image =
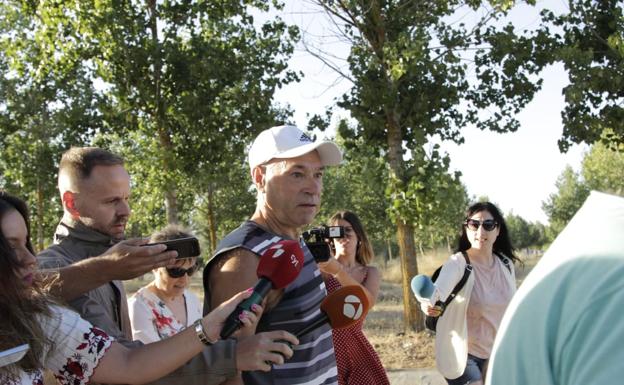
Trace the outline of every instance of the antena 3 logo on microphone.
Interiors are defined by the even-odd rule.
[[[345,300],[343,307],[343,313],[345,316],[355,320],[358,320],[361,316],[363,312],[363,306],[358,296],[352,295],[348,295]]]
[[[351,325],[361,318],[365,317],[370,307],[368,299],[362,287],[356,285],[351,286],[345,286],[328,295],[321,305],[321,310],[326,313],[330,320],[333,329],[340,329]]]

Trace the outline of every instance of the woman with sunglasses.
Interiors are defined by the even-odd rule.
[[[128,300],[129,306],[129,313],[132,327],[133,339],[148,343],[154,342],[174,335],[193,324],[196,320],[202,318],[202,308],[198,297],[188,289],[193,275],[198,270],[198,263],[197,258],[184,258],[176,261],[176,265],[172,267],[161,267],[153,271],[154,279],[151,283],[141,288]],[[156,243],[171,240],[192,237],[193,234],[176,225],[170,225],[150,236],[150,243]]]
[[[467,210],[456,252],[444,264],[436,281],[433,295],[429,300],[420,298],[422,310],[430,316],[440,316],[437,322],[435,347],[437,367],[449,385],[483,384],[488,361],[492,348],[495,336],[506,308],[516,290],[515,275],[513,263],[519,261],[514,252],[505,221],[497,207],[489,202],[479,202],[470,206]],[[439,300],[444,302],[467,271],[471,271],[464,285],[447,307],[441,317],[439,307],[431,305]]]
[[[251,290],[239,293],[199,320],[195,325],[166,340],[130,349],[117,342],[103,331],[84,320],[76,313],[56,303],[45,290],[37,272],[37,262],[31,245],[27,206],[22,200],[0,191],[0,297],[0,352],[28,344],[28,349],[24,357],[0,368],[0,384],[15,385],[37,385],[43,383],[43,369],[51,370],[59,384],[83,385],[91,382],[133,384],[150,382],[162,377],[182,365],[218,339],[225,319],[243,299],[251,296]],[[277,352],[289,356],[293,353],[284,343],[276,343],[275,354],[262,358],[281,364],[284,360]],[[257,320],[261,312],[261,307],[257,313],[246,312],[242,320],[245,327],[251,327]],[[296,339],[284,332],[283,338],[297,344]],[[271,368],[268,364],[266,370]]]

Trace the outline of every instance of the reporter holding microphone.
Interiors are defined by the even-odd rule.
[[[465,219],[461,226],[461,232],[456,253],[445,262],[433,287],[418,275],[412,282],[412,287],[423,311],[430,316],[438,317],[435,340],[436,364],[438,370],[445,378],[449,385],[483,384],[488,362],[496,334],[503,315],[516,289],[514,263],[520,260],[515,255],[504,219],[497,207],[489,202],[479,202],[470,206],[466,211]],[[440,301],[444,303],[462,279],[464,284],[442,313],[440,307],[432,305]],[[464,280],[465,273],[470,270],[469,263],[472,269]]]
[[[326,262],[319,263],[319,267],[322,273],[329,293],[333,293],[345,286],[356,285],[362,288],[368,299],[371,309],[375,302],[379,291],[381,277],[377,268],[368,265],[374,256],[373,250],[365,231],[359,219],[355,213],[348,211],[339,211],[331,217],[330,222],[331,226],[342,226],[344,230],[344,237],[332,239],[332,247],[335,251],[335,255]],[[389,380],[378,356],[373,347],[367,339],[362,329],[365,318],[363,317],[352,326],[332,331],[338,369],[338,380],[340,385],[389,385]]]
[[[5,384],[37,385],[43,383],[43,369],[51,369],[60,384],[80,385],[95,382],[138,384],[158,379],[179,367],[217,340],[224,320],[240,302],[251,295],[251,289],[238,293],[188,328],[169,338],[152,344],[129,348],[117,342],[105,332],[86,321],[73,311],[56,303],[44,290],[37,277],[37,264],[30,239],[30,229],[27,206],[22,200],[0,191],[0,271],[2,275],[0,295],[0,309],[3,315],[0,319],[0,352],[27,343],[30,347],[24,358],[17,362],[0,368],[0,383]],[[272,351],[261,357],[262,361],[282,363],[281,353],[288,357],[292,351],[284,344],[275,344]],[[247,312],[240,318],[245,327],[251,327],[261,314],[262,308],[258,307],[255,312]],[[296,338],[281,332],[280,337],[296,344]],[[263,370],[269,370],[271,366],[267,365]]]

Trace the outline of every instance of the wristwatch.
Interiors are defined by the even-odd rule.
[[[202,323],[202,319],[200,318],[194,322],[194,328],[196,333],[198,337],[201,342],[208,346],[213,345],[218,340],[212,340],[214,341],[209,340],[206,334]]]

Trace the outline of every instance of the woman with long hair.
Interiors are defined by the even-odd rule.
[[[440,317],[437,322],[435,347],[437,367],[449,385],[484,384],[484,377],[496,334],[503,315],[516,289],[514,263],[519,261],[514,252],[505,221],[497,207],[489,202],[479,202],[470,206],[466,212],[465,219],[461,225],[461,233],[456,251],[444,264],[436,281],[433,295],[430,299],[418,298],[424,311],[428,316]],[[444,302],[465,274],[469,275],[463,286],[441,315],[441,309],[434,305],[438,300]]]
[[[217,340],[225,318],[232,312],[238,303],[251,294],[250,290],[239,293],[188,328],[166,340],[132,349],[127,348],[116,342],[104,332],[80,318],[78,314],[54,302],[41,287],[36,271],[36,261],[30,239],[30,229],[27,206],[23,201],[0,191],[0,315],[0,352],[26,344],[30,347],[24,358],[15,363],[0,368],[0,384],[42,384],[42,369],[51,369],[60,383],[76,385],[91,382],[122,383],[144,383],[160,378],[183,364],[210,344]],[[275,343],[275,352],[265,359],[282,364],[283,360],[278,351],[288,357],[292,355],[292,350],[282,343]],[[261,312],[261,307],[257,313],[246,312],[242,319],[245,326],[250,327],[256,322]],[[297,339],[284,332],[284,337],[296,345]],[[268,363],[265,370],[271,370]]]
[[[326,262],[319,263],[319,267],[322,273],[329,293],[337,290],[343,286],[352,285],[357,285],[363,288],[369,300],[371,309],[376,301],[380,286],[381,277],[377,268],[369,265],[373,258],[374,254],[372,246],[361,222],[355,213],[348,211],[340,211],[331,216],[330,223],[334,226],[342,226],[344,230],[344,237],[332,239],[332,247],[335,256]],[[338,380],[340,385],[389,385],[389,380],[377,354],[362,331],[364,317],[352,326],[342,329],[332,329],[333,342],[338,370]]]

